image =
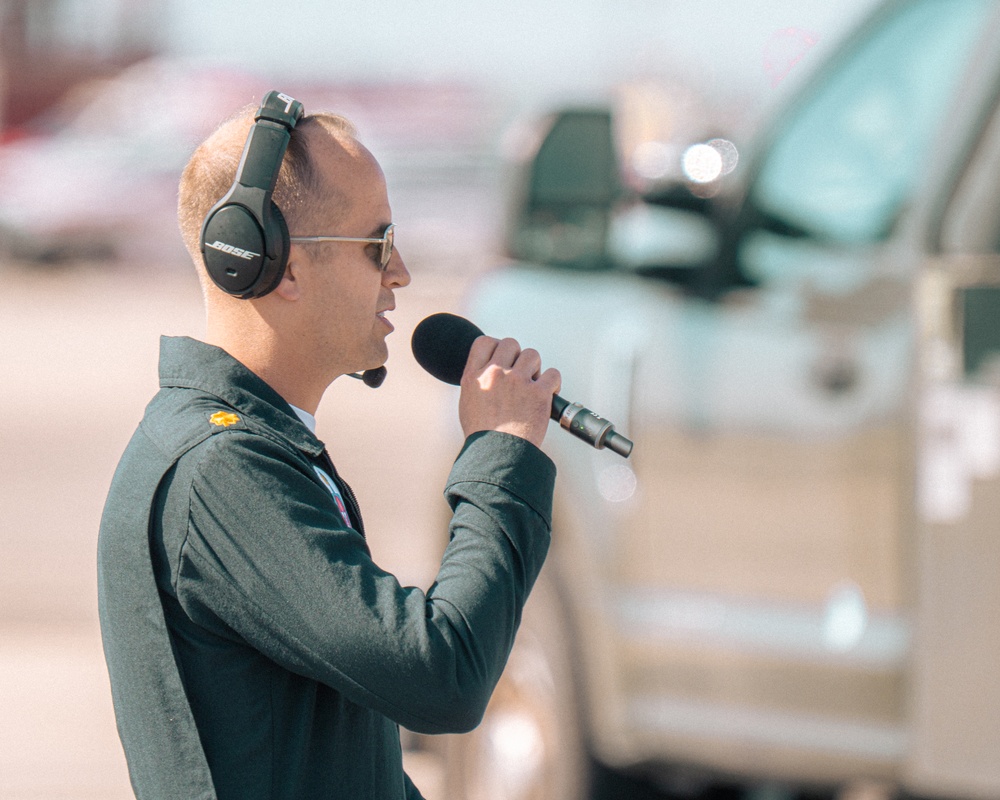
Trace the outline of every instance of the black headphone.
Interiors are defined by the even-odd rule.
[[[291,132],[304,113],[302,103],[285,94],[272,90],[264,97],[246,142],[232,188],[209,210],[202,227],[200,245],[207,272],[218,287],[229,294],[242,299],[262,297],[276,287],[283,275],[290,247],[287,225],[278,207],[271,199],[282,161],[290,140]]]

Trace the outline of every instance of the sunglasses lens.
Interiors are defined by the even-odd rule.
[[[394,239],[394,226],[390,225],[385,232],[381,248],[380,259],[381,267],[384,271],[386,269],[392,256]]]

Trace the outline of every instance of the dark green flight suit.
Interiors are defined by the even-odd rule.
[[[98,556],[100,617],[118,725],[136,794],[141,800],[295,798],[401,799],[421,797],[402,770],[398,725],[427,733],[464,732],[478,723],[512,646],[524,602],[544,560],[549,544],[554,465],[539,449],[519,438],[492,432],[471,436],[455,463],[445,493],[454,511],[447,548],[436,580],[427,592],[402,585],[372,562],[354,496],[336,474],[323,447],[278,394],[221,349],[184,338],[162,340],[160,391],[150,404],[117,469],[102,518]],[[343,511],[316,467],[331,475],[347,509]]]

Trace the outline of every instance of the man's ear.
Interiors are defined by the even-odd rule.
[[[286,300],[293,301],[300,299],[302,291],[302,284],[300,279],[302,267],[299,254],[295,252],[296,247],[289,256],[282,278],[273,291],[277,295]]]

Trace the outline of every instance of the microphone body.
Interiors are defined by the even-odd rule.
[[[607,448],[625,458],[630,456],[633,446],[633,442],[615,431],[612,423],[578,403],[571,403],[556,393],[552,400],[551,418],[559,423],[561,427],[597,449]]]
[[[484,333],[470,321],[452,314],[438,313],[425,318],[415,329],[410,343],[417,362],[432,375],[442,381],[459,386],[473,341]],[[550,417],[571,434],[598,449],[607,448],[628,459],[634,443],[615,431],[613,424],[578,403],[571,403],[557,394],[553,396]]]

